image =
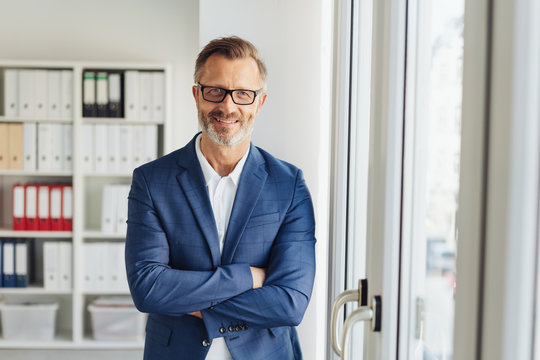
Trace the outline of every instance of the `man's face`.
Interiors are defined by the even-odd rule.
[[[266,94],[260,93],[255,99],[254,103],[250,105],[237,105],[233,101],[229,93],[221,103],[215,103],[204,100],[200,88],[194,85],[193,91],[198,111],[199,122],[202,129],[215,144],[231,146],[249,140],[254,126],[254,119],[258,114],[266,98]],[[204,66],[199,83],[204,86],[212,86],[232,90],[238,89],[249,90],[259,90],[261,87],[258,66],[254,59],[250,58],[232,60],[218,54],[214,54],[208,58]]]

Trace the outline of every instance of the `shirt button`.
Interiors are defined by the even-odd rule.
[[[230,333],[231,332],[235,331],[235,327],[231,325],[230,325],[228,329],[229,329]]]
[[[221,327],[219,330],[220,333],[223,334],[226,332],[226,328],[225,327]]]
[[[211,343],[208,339],[204,339],[202,342],[202,346],[205,347],[207,347],[211,345]]]

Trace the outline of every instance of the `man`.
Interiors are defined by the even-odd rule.
[[[245,360],[272,359],[281,360],[302,358],[295,326],[300,323],[310,299],[315,271],[315,255],[314,218],[311,198],[300,170],[274,157],[251,144],[251,135],[256,117],[265,101],[266,70],[254,45],[237,37],[214,39],[200,53],[196,62],[193,91],[202,130],[183,148],[134,170],[129,200],[128,228],[126,243],[126,264],[129,283],[134,302],[140,311],[150,313],[146,329],[145,359],[226,359]]]

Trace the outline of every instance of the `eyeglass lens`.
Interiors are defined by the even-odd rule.
[[[255,91],[245,90],[230,90],[228,91],[224,89],[215,87],[203,87],[203,98],[208,101],[215,102],[219,102],[223,101],[226,95],[230,92],[234,102],[241,105],[244,104],[252,104],[256,95]]]

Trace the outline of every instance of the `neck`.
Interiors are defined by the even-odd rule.
[[[204,156],[215,171],[222,177],[229,175],[234,169],[237,164],[249,149],[250,142],[250,138],[249,136],[236,145],[228,146],[220,145],[213,142],[203,130],[201,140],[201,150]]]

